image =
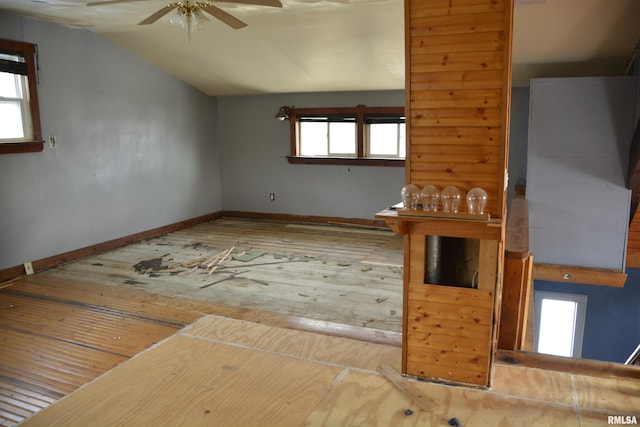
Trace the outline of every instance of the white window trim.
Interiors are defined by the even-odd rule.
[[[575,302],[577,304],[576,319],[572,352],[571,357],[578,358],[582,357],[582,352],[584,332],[586,316],[587,299],[587,295],[544,291],[534,291],[534,311],[535,317],[534,322],[534,333],[535,341],[534,346],[537,352],[539,339],[540,325],[540,317],[542,300],[547,299],[567,301]]]

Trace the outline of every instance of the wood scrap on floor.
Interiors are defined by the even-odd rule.
[[[395,386],[407,396],[415,404],[423,411],[429,411],[437,407],[434,401],[426,396],[391,366],[386,364],[380,366],[377,370],[381,373]]]
[[[242,252],[238,254],[233,255],[232,258],[237,261],[246,262],[248,262],[260,257],[266,254],[266,252],[259,252],[255,251],[257,252]]]
[[[157,277],[158,273],[164,273],[175,274],[185,272],[185,274],[190,274],[202,268],[206,274],[211,274],[217,270],[229,257],[236,248],[234,246],[218,253],[212,256],[201,257],[196,259],[173,264],[169,266],[163,265],[163,258],[171,254],[166,254],[161,257],[142,261],[139,262],[133,266],[135,271],[141,274],[153,274],[153,277]]]

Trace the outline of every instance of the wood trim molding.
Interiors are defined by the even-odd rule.
[[[540,264],[534,263],[533,276],[533,280],[542,280],[563,283],[585,284],[616,287],[623,288],[628,275],[622,271],[616,270],[570,266],[549,264]]]
[[[494,360],[498,363],[562,372],[570,374],[585,375],[602,378],[614,378],[628,380],[640,380],[640,369],[636,366],[630,366],[617,363],[583,359],[562,357],[536,353],[513,351],[499,349]]]
[[[32,262],[34,272],[43,271],[64,264],[131,244],[159,236],[204,222],[216,219],[222,216],[221,212],[216,212],[183,221],[126,236],[101,243],[74,250],[38,260]],[[20,265],[0,270],[0,283],[7,281],[25,274],[24,266]]]
[[[317,164],[330,165],[363,166],[401,167],[405,167],[405,159],[386,159],[378,158],[356,157],[351,158],[323,157],[312,157],[288,156],[287,159],[290,164]]]
[[[44,147],[44,141],[36,141],[34,142],[10,143],[0,143],[0,154],[14,154],[21,153],[42,152]]]
[[[272,213],[246,212],[244,211],[222,211],[222,217],[232,217],[254,219],[282,221],[325,224],[332,225],[342,225],[367,227],[388,229],[385,221],[381,220],[353,218],[331,217],[322,216],[300,215]]]

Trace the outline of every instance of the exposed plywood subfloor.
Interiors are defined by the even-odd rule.
[[[640,404],[640,383],[632,381],[610,381],[520,367],[496,365],[493,390],[483,390],[414,381],[415,386],[437,403],[431,412],[422,412],[375,369],[381,364],[389,363],[398,368],[400,350],[396,347],[285,329],[215,316],[206,316],[167,340],[128,361],[28,420],[24,426],[148,425],[161,426],[233,426],[244,425],[267,426],[441,426],[455,416],[464,427],[521,425],[534,426],[605,426],[609,415],[636,415]],[[405,414],[406,408],[414,412],[410,415]]]
[[[55,277],[77,279],[91,278],[92,282],[144,290],[165,295],[182,297],[249,309],[257,309],[275,313],[396,332],[400,332],[402,315],[402,237],[387,230],[223,218],[171,233],[162,237],[131,245],[60,267],[47,273]],[[160,271],[136,272],[133,266],[139,262],[161,257],[163,265],[169,266],[214,255],[234,246],[237,252],[266,252],[263,256],[248,262],[227,261],[211,275],[202,270],[190,274],[186,268],[174,275]]]

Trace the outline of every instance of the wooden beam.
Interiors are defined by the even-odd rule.
[[[507,257],[505,260],[504,273],[504,288],[502,296],[502,310],[501,314],[498,347],[507,350],[522,350],[526,339],[528,312],[532,281],[531,281],[533,261],[533,256],[531,255],[525,259],[511,258]]]
[[[510,205],[507,224],[505,242],[506,256],[509,258],[515,258],[526,259],[529,255],[529,233],[528,210],[528,201],[524,198],[518,197],[513,199]]]
[[[631,223],[635,218],[635,214],[640,203],[640,123],[637,123],[632,141],[631,142],[629,156],[629,168],[627,178],[627,188],[631,189],[632,193],[631,198]]]
[[[621,271],[606,269],[569,266],[549,264],[534,264],[533,271],[533,278],[536,280],[541,280],[564,283],[588,284],[595,285],[617,287],[623,287],[627,278],[627,274]]]
[[[584,375],[602,378],[616,378],[626,380],[640,380],[640,369],[635,366],[629,366],[618,363],[591,360],[548,355],[537,353],[498,350],[495,362],[533,368],[564,372],[569,374]]]

